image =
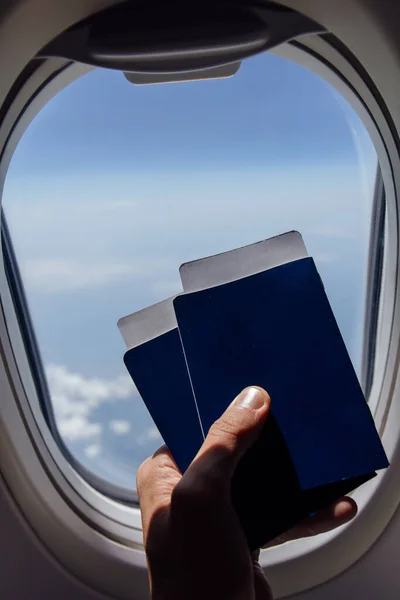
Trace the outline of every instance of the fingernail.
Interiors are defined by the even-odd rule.
[[[269,401],[269,396],[265,390],[258,387],[253,386],[244,389],[235,399],[233,403],[235,405],[241,407],[249,408],[254,410],[258,410],[264,407]]]

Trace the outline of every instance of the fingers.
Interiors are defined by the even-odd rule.
[[[338,500],[330,506],[305,520],[298,527],[302,537],[314,535],[328,531],[329,531],[346,523],[356,516],[357,512],[357,506],[354,500],[349,497],[345,497]]]
[[[251,387],[245,389],[232,403],[221,417],[211,428],[206,440],[192,464],[182,477],[167,448],[163,447],[141,465],[137,474],[137,489],[141,508],[143,529],[145,538],[151,521],[169,507],[173,490],[177,487],[174,494],[177,498],[184,497],[185,506],[190,506],[187,497],[201,503],[207,490],[209,480],[229,482],[239,460],[246,450],[256,439],[268,414],[270,398],[263,388]]]
[[[343,497],[325,509],[308,518],[277,538],[268,543],[265,548],[276,546],[289,541],[312,536],[332,530],[352,520],[357,515],[357,505],[353,499],[349,497]]]
[[[265,390],[256,386],[245,389],[238,395],[225,412],[212,426],[198,454],[186,473],[185,478],[190,479],[194,476],[198,479],[201,474],[205,475],[211,480],[217,480],[229,483],[231,478],[240,459],[248,448],[252,445],[260,433],[269,411],[270,405],[270,397]]]
[[[168,508],[173,490],[182,477],[169,451],[166,446],[162,446],[154,455],[142,463],[138,470],[136,478],[136,483],[141,511],[143,531],[145,540],[147,535],[149,525],[156,514],[160,514]]]
[[[163,447],[141,465],[137,474],[137,489],[141,508],[143,529],[145,540],[151,522],[161,514],[165,514],[171,502],[172,493],[175,489],[174,496],[176,501],[183,496],[185,506],[190,506],[187,496],[198,502],[202,503],[210,481],[228,484],[239,460],[250,445],[255,441],[261,430],[269,411],[270,399],[266,391],[256,386],[245,389],[232,403],[218,421],[212,426],[202,447],[192,464],[186,472],[183,479],[167,448]],[[227,491],[231,486],[225,485]]]

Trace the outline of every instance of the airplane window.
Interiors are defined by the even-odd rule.
[[[131,489],[135,488],[135,472],[141,461],[161,444],[160,437],[121,362],[125,348],[116,326],[118,318],[181,291],[178,270],[180,263],[251,243],[293,229],[299,230],[316,262],[356,371],[360,376],[370,226],[377,159],[371,140],[356,113],[328,83],[295,63],[267,53],[245,61],[233,78],[162,85],[134,86],[119,72],[94,69],[54,97],[29,126],[13,157],[4,189],[4,208],[48,382],[57,429],[68,450],[86,469],[116,485]]]

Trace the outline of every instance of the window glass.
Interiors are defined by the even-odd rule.
[[[118,318],[180,291],[178,266],[183,262],[255,242],[294,228],[300,231],[318,267],[356,371],[360,374],[370,221],[377,160],[373,145],[355,112],[327,82],[298,65],[274,55],[264,54],[244,61],[239,72],[231,79],[136,87],[128,82],[120,72],[96,69],[70,85],[48,103],[27,130],[13,157],[4,189],[4,207],[46,373],[58,430],[71,453],[88,469],[115,484],[130,488],[135,487],[135,473],[140,462],[160,445],[161,439],[122,364],[124,346],[116,325]]]

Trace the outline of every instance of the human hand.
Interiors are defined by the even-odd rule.
[[[253,387],[244,389],[211,428],[198,454],[183,476],[182,476],[165,445],[142,464],[137,473],[137,488],[141,507],[144,541],[147,557],[152,600],[223,600],[272,600],[271,589],[258,562],[258,553],[251,554],[237,516],[231,502],[231,479],[239,460],[260,434],[270,407],[270,398],[262,388]],[[330,530],[346,522],[356,514],[356,504],[349,498],[343,498],[327,509],[310,518],[272,542],[268,546]]]

